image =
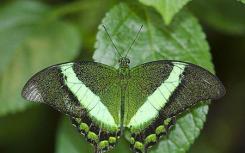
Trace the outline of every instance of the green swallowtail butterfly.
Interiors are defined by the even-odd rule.
[[[147,63],[131,68],[129,67],[130,61],[126,56],[119,59],[119,69],[99,63],[93,62],[73,62],[55,65],[47,68],[37,73],[27,82],[22,91],[22,95],[26,100],[48,104],[57,110],[62,112],[68,115],[81,134],[85,136],[88,142],[94,145],[95,149],[95,153],[105,152],[115,146],[118,140],[125,130],[129,131],[131,135],[129,139],[132,150],[139,153],[146,153],[149,147],[153,145],[164,135],[166,135],[169,130],[175,123],[175,117],[198,103],[202,100],[214,100],[222,97],[225,93],[225,88],[216,76],[204,69],[194,64],[179,61],[167,60],[160,60]],[[137,37],[140,31],[137,35],[129,49],[131,48]]]

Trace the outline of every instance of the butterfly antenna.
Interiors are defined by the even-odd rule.
[[[107,34],[115,49],[119,56],[122,57],[118,50],[118,49],[114,43],[108,31],[107,30],[107,29],[104,24],[103,27],[105,30]]]
[[[125,56],[126,57],[129,52],[136,41],[139,35],[139,34],[141,31],[143,27],[143,26],[142,24],[138,32],[137,33],[136,37],[135,38],[128,49]]]

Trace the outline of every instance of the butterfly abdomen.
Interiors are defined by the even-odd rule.
[[[120,111],[120,125],[121,133],[122,135],[124,131],[125,121],[125,99],[128,83],[128,81],[130,77],[130,70],[128,66],[123,66],[118,69],[118,73],[120,81],[121,92]]]

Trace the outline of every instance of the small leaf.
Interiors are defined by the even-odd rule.
[[[239,1],[245,4],[245,0],[237,0]]]
[[[142,63],[149,62],[154,60],[167,59],[186,61],[199,65],[213,71],[213,66],[211,62],[211,58],[208,45],[203,32],[195,17],[193,17],[190,13],[183,11],[178,14],[170,26],[164,26],[164,24],[159,16],[153,12],[149,11],[145,9],[140,11],[137,13],[131,10],[136,10],[134,5],[133,9],[124,4],[120,4],[113,8],[106,16],[101,23],[106,25],[113,39],[123,55],[133,40],[142,23],[144,26],[139,38],[128,55],[131,60],[131,67],[135,66]],[[180,118],[179,118],[175,127],[168,136],[163,139],[159,144],[151,149],[150,152],[155,153],[179,153],[186,152],[195,139],[199,134],[205,121],[208,108],[207,104],[194,109]],[[118,56],[101,25],[97,37],[96,50],[93,57],[95,61],[113,66],[118,68]]]
[[[46,15],[49,11],[49,9],[41,3],[29,1],[18,1],[0,11],[0,48],[1,54],[0,59],[1,63],[0,72],[0,116],[11,112],[15,112],[23,109],[29,104],[20,96],[22,88],[27,80],[36,72],[47,66],[73,59],[78,52],[80,47],[80,39],[76,28],[73,26],[67,23],[56,21],[44,22]]]
[[[146,5],[154,7],[162,16],[166,24],[170,24],[175,14],[176,14],[180,11],[183,6],[187,4],[190,0],[138,0],[142,3]]]
[[[244,18],[245,10],[245,5],[243,5],[233,0],[222,0],[222,6],[220,0],[208,0],[202,1],[204,0],[196,0],[191,3],[190,7],[191,9],[204,23],[218,31],[232,35],[239,35],[243,36],[245,33],[245,16]],[[202,11],[204,10],[209,10],[207,11]]]

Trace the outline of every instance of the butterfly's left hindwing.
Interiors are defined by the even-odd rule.
[[[131,69],[130,74],[130,79],[128,82],[128,91],[127,89],[125,104],[126,116],[124,124],[131,130],[131,146],[135,152],[145,152],[151,146],[158,141],[161,136],[167,133],[168,129],[175,123],[175,116],[183,112],[187,109],[195,105],[202,100],[213,99],[217,99],[224,95],[225,90],[219,79],[206,70],[198,66],[192,64],[176,61],[156,61],[154,62],[146,63]]]
[[[45,103],[70,116],[73,122],[81,133],[85,135],[88,141],[94,145],[97,150],[107,150],[114,146],[120,134],[119,112],[120,110],[120,87],[118,81],[116,69],[105,65],[93,62],[79,62],[75,63],[69,63],[52,66],[43,70],[32,77],[25,86],[22,92],[22,96],[26,99],[30,101]]]

